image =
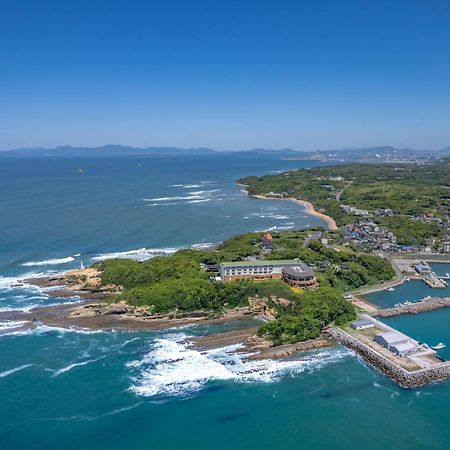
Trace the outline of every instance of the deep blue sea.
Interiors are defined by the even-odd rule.
[[[450,383],[442,383],[416,390],[402,390],[341,346],[277,361],[244,362],[231,346],[199,353],[183,343],[189,337],[251,324],[191,327],[157,332],[87,332],[42,327],[30,332],[19,333],[12,324],[2,324],[10,332],[0,336],[0,449],[183,449],[192,450],[265,449],[450,449]],[[178,248],[215,243],[240,232],[259,230],[310,227],[323,224],[319,219],[306,215],[302,207],[292,202],[248,199],[233,182],[239,177],[319,164],[311,161],[285,161],[266,158],[221,157],[0,160],[0,309],[17,309],[77,299],[50,299],[44,290],[28,286],[11,287],[20,278],[70,269],[111,256],[145,258],[163,251],[170,253]],[[441,311],[411,318],[397,318],[401,330],[429,339],[450,343],[449,315]]]

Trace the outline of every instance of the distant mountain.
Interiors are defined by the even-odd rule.
[[[185,149],[173,147],[151,147],[141,148],[119,145],[107,145],[98,147],[82,147],[62,146],[50,149],[40,147],[36,148],[20,148],[12,150],[0,152],[0,157],[93,157],[108,156],[106,157],[123,156],[189,156],[196,155],[200,156],[225,154],[239,156],[244,154],[248,156],[258,156],[277,157],[307,155],[305,153],[289,149],[273,150],[275,149],[259,149],[228,151],[218,151],[208,148],[191,148]]]
[[[82,147],[62,146],[50,149],[40,147],[38,148],[21,148],[8,151],[0,152],[0,156],[21,157],[53,157],[57,156],[62,157],[95,157],[106,156],[110,157],[117,156],[135,156],[158,155],[178,156],[179,155],[212,155],[218,153],[214,150],[205,148],[199,148],[183,149],[172,147],[155,147],[139,148],[120,145],[107,145],[98,147]]]
[[[50,149],[41,147],[33,148],[21,148],[5,151],[0,151],[0,157],[13,157],[17,158],[38,157],[108,157],[131,156],[210,156],[227,154],[237,157],[255,157],[309,159],[331,160],[336,159],[344,159],[350,161],[392,161],[430,159],[450,156],[450,146],[439,151],[419,150],[407,148],[397,148],[390,146],[385,146],[361,148],[329,150],[301,151],[288,148],[280,149],[272,149],[256,148],[248,150],[219,151],[209,148],[189,148],[185,149],[174,147],[147,147],[143,148],[109,144],[104,146],[94,147],[84,147],[62,146]]]

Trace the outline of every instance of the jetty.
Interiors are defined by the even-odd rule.
[[[385,318],[390,317],[406,314],[417,314],[444,308],[450,307],[450,298],[426,297],[415,303],[410,302],[406,302],[398,305],[391,308],[381,309],[377,311],[374,315]]]
[[[326,331],[332,338],[349,348],[359,355],[366,362],[404,388],[417,388],[438,381],[442,381],[450,378],[450,361],[445,361],[438,357],[434,350],[401,333],[389,326],[367,315],[362,315],[363,319],[357,322],[371,323],[373,325],[361,327],[357,326],[353,328],[349,326],[341,327],[333,326]],[[407,351],[403,351],[407,347]]]

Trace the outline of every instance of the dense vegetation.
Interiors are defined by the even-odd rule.
[[[262,327],[257,333],[261,336],[267,336],[276,344],[291,343],[316,338],[320,335],[321,330],[328,324],[334,321],[339,325],[356,318],[354,307],[348,302],[344,298],[338,290],[328,287],[324,287],[317,290],[305,292],[299,299],[283,309],[279,310],[279,317],[274,321],[269,322]]]
[[[424,238],[441,237],[442,227],[416,220],[418,216],[442,219],[448,217],[450,206],[450,161],[446,160],[430,165],[383,165],[355,164],[320,168],[306,169],[259,177],[252,176],[239,180],[239,183],[247,185],[250,194],[266,194],[270,192],[282,193],[309,201],[319,210],[333,217],[339,226],[355,222],[358,217],[344,213],[340,206],[344,204],[371,211],[381,208],[390,208],[396,215],[388,220],[382,218],[376,219],[380,224],[387,225],[399,239],[400,244],[424,244]]]
[[[317,237],[322,236],[330,240],[339,239],[339,234],[317,229],[305,231],[292,231],[273,234],[274,250],[269,256],[261,252],[261,233],[250,233],[237,236],[223,243],[214,251],[192,250],[182,250],[171,256],[158,257],[144,262],[122,259],[107,260],[96,264],[100,271],[103,285],[123,286],[123,291],[117,298],[135,306],[147,306],[152,314],[183,313],[198,311],[208,311],[215,315],[240,306],[248,306],[250,296],[266,300],[267,307],[276,312],[277,319],[264,326],[259,333],[269,337],[276,343],[296,341],[318,336],[321,329],[332,321],[341,322],[354,318],[353,306],[343,298],[342,292],[360,287],[367,284],[374,284],[394,277],[394,271],[386,260],[373,256],[357,253],[348,248],[337,250],[322,244]],[[315,266],[326,260],[326,267],[315,271],[321,287],[317,290],[301,292],[293,290],[281,280],[257,281],[212,282],[209,278],[212,274],[205,271],[201,264],[213,264],[221,261],[240,260],[249,256],[274,259],[300,258],[303,262]],[[278,302],[277,299],[284,299],[289,302]]]

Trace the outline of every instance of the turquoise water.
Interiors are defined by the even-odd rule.
[[[420,341],[426,343],[431,346],[433,346],[441,342],[447,345],[445,348],[438,351],[438,354],[446,360],[450,360],[450,309],[443,309],[429,312],[418,315],[406,315],[383,319],[384,322]]]
[[[409,301],[414,302],[422,299],[428,296],[437,297],[450,297],[450,286],[447,286],[443,289],[430,288],[427,284],[419,280],[413,280],[394,287],[394,291],[387,291],[385,290],[372,293],[365,296],[368,301],[376,305],[384,308],[391,307],[398,303]],[[431,264],[430,265],[437,275],[443,275],[450,271],[450,264],[443,264]]]
[[[404,390],[373,370],[342,346],[277,361],[247,362],[230,347],[201,353],[186,347],[190,336],[255,324],[250,322],[213,327],[195,327],[156,332],[123,333],[119,332],[89,333],[43,327],[22,334],[12,329],[0,338],[0,449],[225,449],[247,449],[254,445],[261,449],[335,448],[350,449],[450,449],[450,383],[442,383],[411,391]],[[251,158],[216,158],[1,161],[0,184],[0,308],[23,308],[63,300],[49,299],[44,290],[10,286],[25,273],[37,274],[64,270],[97,260],[109,253],[117,254],[142,249],[133,256],[147,256],[158,249],[170,250],[181,246],[215,242],[239,232],[271,228],[312,226],[321,223],[292,202],[249,200],[232,183],[237,177],[253,173],[264,173],[313,163]],[[407,332],[422,333],[427,343],[445,342],[446,312],[441,311],[398,324]]]

